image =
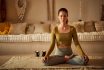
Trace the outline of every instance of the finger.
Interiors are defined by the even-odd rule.
[[[84,61],[87,62],[88,62],[88,60],[85,56]]]
[[[41,60],[44,62],[45,62],[45,59]]]
[[[88,60],[89,59],[85,58],[85,61],[88,62]]]
[[[87,64],[88,63],[87,59],[85,62],[84,60],[84,64]]]
[[[85,60],[85,63],[88,63],[88,60]]]
[[[48,57],[46,57],[45,60],[48,60]]]

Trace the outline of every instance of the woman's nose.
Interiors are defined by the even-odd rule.
[[[66,17],[62,16],[61,18],[64,19]]]

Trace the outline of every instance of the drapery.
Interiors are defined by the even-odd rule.
[[[6,0],[0,0],[0,22],[4,22],[6,19]]]

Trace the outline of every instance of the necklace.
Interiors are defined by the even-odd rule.
[[[63,27],[64,30],[66,30],[66,27]]]
[[[67,29],[67,26],[63,26],[62,29],[65,30]]]
[[[62,32],[63,31],[67,30],[68,26],[69,25],[60,25],[59,28],[61,28]]]

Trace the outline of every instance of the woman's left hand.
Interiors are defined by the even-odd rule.
[[[86,55],[83,56],[85,63],[83,64],[87,64],[89,60],[88,56]]]

